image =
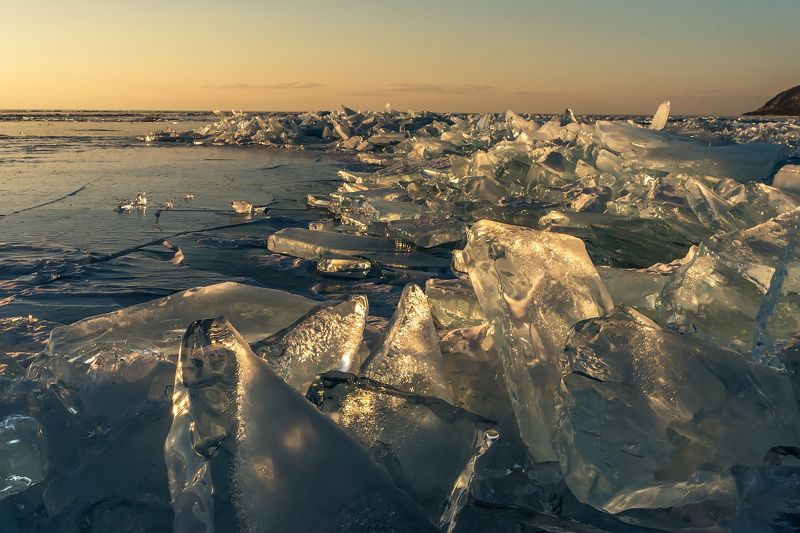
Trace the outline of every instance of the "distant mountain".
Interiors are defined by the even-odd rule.
[[[780,93],[768,101],[761,107],[757,110],[744,113],[744,115],[783,115],[800,116],[800,85]]]

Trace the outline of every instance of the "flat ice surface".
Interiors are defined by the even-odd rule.
[[[238,148],[146,145],[134,137],[161,127],[159,122],[0,122],[0,160],[0,241],[0,317],[33,316],[65,323],[171,294],[176,291],[223,281],[237,281],[283,289],[307,287],[310,276],[285,263],[264,257],[264,236],[291,223],[301,225],[309,218],[304,199],[308,194],[327,194],[341,164],[327,154],[268,150],[243,150]],[[234,214],[228,202],[242,197],[260,206],[273,197],[276,216],[253,215],[249,217]],[[121,196],[132,200],[138,191],[147,191],[147,211],[114,212]],[[181,248],[185,257],[182,266],[169,263],[175,253],[161,246],[164,239]],[[187,129],[203,125],[197,122],[181,122],[170,127]],[[323,281],[320,290],[324,292],[339,289]],[[166,211],[161,204],[171,199],[176,207]],[[188,192],[195,196],[190,201],[183,198]]]

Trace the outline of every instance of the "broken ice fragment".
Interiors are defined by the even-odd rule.
[[[397,485],[425,509],[431,519],[437,523],[443,518],[446,526],[455,521],[469,486],[476,461],[497,436],[492,422],[437,399],[408,393],[371,380],[337,372],[330,372],[321,375],[308,391],[308,398],[325,414],[350,433],[367,449],[374,460],[385,467]]]
[[[240,214],[248,214],[252,213],[253,209],[253,205],[249,202],[244,200],[231,200],[230,204],[235,213]]]
[[[567,485],[579,500],[612,513],[638,508],[667,508],[733,497],[733,484],[729,474],[732,465],[759,465],[767,451],[774,446],[800,444],[797,407],[789,378],[771,369],[754,363],[734,351],[658,328],[652,321],[622,312],[609,317],[589,319],[576,325],[563,353],[563,378],[558,392],[559,424],[554,438]]]
[[[538,125],[521,117],[509,109],[506,114],[506,119],[508,126],[511,131],[513,136],[517,137],[524,133],[525,136],[524,140],[531,140],[538,129]]]
[[[609,267],[598,267],[597,271],[616,305],[629,305],[649,315],[654,315],[658,296],[668,279],[666,275],[645,271],[615,268]]]
[[[366,276],[372,268],[372,263],[367,259],[355,257],[341,256],[334,254],[326,254],[317,261],[317,271],[326,274],[353,274],[362,276]]]
[[[367,200],[363,205],[362,209],[364,214],[373,221],[386,222],[410,219],[419,219],[429,211],[426,206],[409,202],[380,200]]]
[[[285,228],[269,236],[267,244],[270,251],[307,259],[318,259],[326,254],[332,253],[349,256],[367,254],[371,252],[392,252],[401,251],[394,240],[385,238],[351,235],[335,232],[306,230],[301,228]]]
[[[670,112],[670,101],[663,101],[659,106],[655,114],[654,115],[650,125],[650,129],[657,131],[663,130],[666,125]]]
[[[333,306],[321,308],[299,322],[291,326],[285,331],[254,345],[254,349],[259,356],[267,359],[273,367],[274,371],[299,392],[304,393],[316,375],[329,370],[337,370],[347,372],[357,372],[361,362],[357,357],[361,345],[368,312],[368,302],[366,296],[354,295],[346,301]]]
[[[364,375],[375,380],[412,393],[440,398],[447,401],[452,401],[452,393],[444,373],[441,350],[427,299],[421,289],[414,283],[405,286],[396,310],[387,328],[381,343],[364,363],[361,370]]]
[[[786,151],[783,146],[763,143],[755,143],[719,146],[709,146],[695,139],[654,131],[622,122],[601,121],[596,122],[596,130],[601,144],[646,169],[671,172],[685,172],[697,175],[706,175],[746,182],[751,180],[764,181],[770,177],[776,165],[786,159]]]
[[[777,349],[800,331],[800,305],[795,297],[800,291],[800,268],[798,261],[798,236],[800,232],[800,208],[750,228],[716,236],[703,245],[699,246],[696,254],[670,278],[659,296],[658,308],[663,322],[675,324],[683,330],[696,332],[721,344],[731,346],[744,353],[750,353],[770,365]]]
[[[449,243],[458,242],[464,239],[466,234],[466,223],[453,219],[440,219],[423,218],[419,219],[409,219],[390,222],[388,226],[388,232],[390,236],[398,238],[423,248],[429,248]]]
[[[267,362],[257,357],[228,321],[220,318],[196,321],[189,326],[182,342],[173,398],[173,425],[165,443],[165,453],[175,516],[174,531],[202,531],[213,533],[215,527],[213,479],[221,481],[229,477],[232,484],[230,494],[236,511],[235,524],[223,523],[218,529],[262,532],[415,531],[436,531],[419,507],[394,485],[384,469],[375,465],[363,448],[274,373]],[[230,454],[232,461],[223,460]]]
[[[506,385],[514,407],[522,437],[537,461],[551,461],[557,459],[551,443],[551,435],[556,423],[554,395],[560,380],[559,357],[572,326],[580,320],[602,315],[613,307],[613,303],[585,250],[583,243],[574,237],[483,220],[471,227],[464,253],[465,264],[483,312],[493,329],[493,338],[504,369]]]
[[[569,124],[574,124],[578,122],[571,108],[566,108],[560,119],[559,125],[563,127]]]
[[[20,414],[6,417],[0,421],[0,501],[25,490],[31,486],[43,481],[47,472],[47,459],[46,444],[43,427],[39,421],[32,417]]]

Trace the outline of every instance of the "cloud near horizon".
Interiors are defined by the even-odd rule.
[[[283,83],[261,84],[240,83],[210,86],[205,86],[204,89],[231,90],[298,90],[319,88],[324,86],[323,84],[316,82],[287,82]]]
[[[422,94],[472,94],[490,92],[497,90],[494,85],[484,84],[472,84],[466,83],[462,84],[440,83],[394,83],[380,86],[360,88],[352,94],[371,95],[403,93],[407,94],[411,93]]]

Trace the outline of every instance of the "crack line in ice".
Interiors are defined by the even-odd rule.
[[[72,196],[76,195],[85,189],[89,185],[99,180],[99,178],[88,182],[76,190],[69,193],[63,196],[40,204],[25,208],[5,214],[0,214],[0,218],[3,218],[49,205],[65,199]]]

